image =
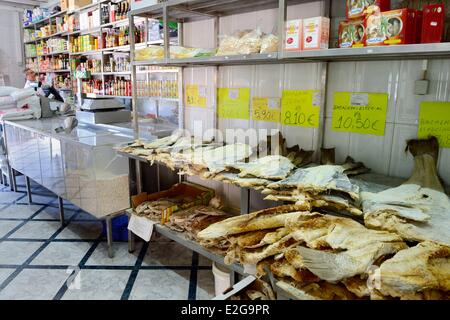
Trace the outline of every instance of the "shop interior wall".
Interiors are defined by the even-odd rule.
[[[301,148],[318,150],[320,130],[288,126],[256,121],[221,119],[216,122],[216,110],[215,91],[217,87],[237,88],[242,87],[250,87],[252,96],[280,97],[283,89],[320,89],[326,87],[325,103],[322,107],[322,122],[325,126],[324,132],[323,147],[336,147],[337,162],[343,162],[348,154],[358,161],[362,161],[376,173],[397,177],[406,178],[411,174],[413,167],[413,159],[405,150],[405,140],[416,138],[417,132],[419,106],[421,101],[450,101],[450,60],[429,60],[428,76],[430,81],[429,95],[419,96],[413,93],[415,81],[421,79],[423,61],[418,60],[403,61],[338,62],[328,63],[328,71],[326,63],[308,63],[243,66],[192,68],[186,68],[184,72],[184,84],[199,84],[208,88],[207,108],[185,108],[185,127],[197,136],[201,136],[206,130],[217,127],[222,131],[228,128],[278,128],[287,140],[288,147],[299,143]],[[389,102],[385,135],[381,137],[377,136],[335,132],[331,128],[333,93],[339,91],[389,93]],[[266,10],[258,12],[248,13],[221,18],[219,26],[220,34],[229,34],[237,30],[248,29],[259,27],[265,32],[272,32],[276,21],[276,10]],[[184,44],[188,46],[212,48],[215,44],[213,32],[213,19],[185,24]],[[321,4],[313,2],[290,7],[288,11],[288,19],[319,16],[322,11]],[[239,204],[240,189],[226,184],[202,181],[191,177],[193,181],[211,186],[226,198],[229,204]],[[439,163],[439,173],[446,183],[450,185],[450,149],[441,149]],[[259,208],[269,205],[261,201],[261,196],[255,192],[252,196],[252,208]],[[340,15],[342,8],[338,10],[334,9],[334,16]]]
[[[22,48],[21,32],[20,25],[21,21],[22,9],[15,7],[11,7],[2,5],[0,9],[0,73],[3,74],[5,81],[5,85],[7,85],[21,88],[25,83],[24,75],[23,74],[24,64],[22,56],[23,49]]]

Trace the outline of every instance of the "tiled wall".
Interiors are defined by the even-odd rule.
[[[214,128],[216,124],[216,111],[215,91],[216,87],[250,87],[252,96],[280,97],[283,89],[317,89],[326,88],[326,104],[322,107],[324,130],[324,138],[323,142],[325,147],[336,147],[337,161],[343,161],[347,155],[363,162],[375,172],[398,177],[409,177],[413,166],[412,157],[405,152],[405,140],[416,137],[419,105],[422,100],[450,101],[450,60],[430,60],[428,64],[428,77],[431,83],[429,95],[423,96],[413,95],[414,82],[422,77],[422,60],[409,61],[349,62],[337,62],[328,64],[322,63],[223,67],[217,68],[186,68],[184,74],[184,83],[206,86],[208,91],[207,108],[185,108],[185,126],[201,135],[201,130],[194,131],[195,121],[201,121],[203,128]],[[374,92],[389,93],[389,102],[385,135],[381,137],[376,136],[336,132],[331,130],[331,120],[333,95],[335,91]],[[279,125],[270,123],[242,120],[219,119],[217,125],[222,130],[229,128],[279,128],[287,139],[289,146],[297,144],[306,149],[318,149],[320,129],[312,129]],[[266,32],[272,32],[276,19],[276,10],[263,11],[221,18],[219,32],[226,35],[237,30],[259,27]],[[213,20],[185,24],[185,46],[214,47],[213,29]],[[322,9],[318,3],[308,3],[289,8],[288,18],[319,16]],[[230,203],[237,204],[240,196],[239,189],[232,186],[207,182],[220,193],[224,194]],[[450,149],[442,149],[439,162],[439,172],[446,183],[450,185]],[[255,195],[251,205],[261,208],[260,196]]]

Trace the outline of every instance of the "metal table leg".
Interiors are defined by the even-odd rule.
[[[64,218],[64,209],[63,198],[62,198],[58,196],[58,201],[60,217],[61,226],[64,226],[65,223]]]
[[[107,238],[108,254],[109,258],[113,258],[114,257],[112,245],[112,224],[111,217],[107,216],[109,217],[106,217]]]
[[[28,203],[29,205],[32,204],[32,195],[30,185],[30,180],[28,176],[25,177],[25,178],[27,194],[28,199]]]
[[[9,167],[9,179],[10,189],[11,191],[15,191],[14,180],[15,182],[14,173],[14,169],[11,167]]]
[[[13,174],[13,186],[14,192],[18,192],[17,183],[16,175],[16,171],[13,169],[12,168]]]
[[[131,253],[135,251],[135,237],[132,231],[128,230],[128,249],[129,253]],[[131,216],[132,214],[128,212],[128,219],[130,222]]]

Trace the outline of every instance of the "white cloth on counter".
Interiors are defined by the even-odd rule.
[[[34,95],[36,95],[36,91],[32,88],[28,88],[26,89],[18,89],[10,94],[14,101],[19,101]]]
[[[15,105],[14,99],[11,96],[7,95],[5,96],[0,96],[0,108],[3,108],[3,106]]]
[[[39,97],[34,89],[21,89],[9,87],[0,87],[0,120],[12,120],[37,119],[41,117],[41,105]],[[1,93],[8,93],[10,94],[1,96]]]
[[[6,86],[0,86],[0,96],[10,96],[11,93],[17,90],[18,90],[18,88]]]

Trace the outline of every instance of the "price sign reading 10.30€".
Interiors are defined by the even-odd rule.
[[[337,92],[334,94],[332,123],[332,128],[334,131],[347,132],[384,136],[386,123],[386,118],[388,103],[388,94],[384,93],[363,93]]]

